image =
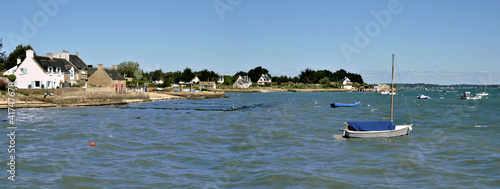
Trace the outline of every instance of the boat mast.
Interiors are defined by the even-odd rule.
[[[392,54],[392,71],[391,86],[391,122],[393,122],[393,102],[394,96],[393,98],[394,92],[394,54]]]

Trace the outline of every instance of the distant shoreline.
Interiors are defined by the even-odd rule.
[[[369,89],[362,91],[355,90],[351,89],[277,89],[273,88],[269,89],[264,88],[262,89],[220,89],[221,91],[231,93],[260,93],[279,92],[374,92],[374,90],[373,89]]]

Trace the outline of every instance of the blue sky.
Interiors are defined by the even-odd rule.
[[[390,82],[391,54],[395,54],[400,77],[395,82],[414,83],[459,84],[500,84],[500,25],[498,21],[500,17],[500,1],[492,0],[473,1],[387,0],[372,1],[364,0],[341,1],[327,0],[216,0],[116,1],[35,0],[31,1],[16,1],[0,0],[3,9],[0,13],[0,36],[5,47],[1,50],[10,53],[18,44],[31,45],[39,55],[66,50],[73,54],[78,52],[87,64],[95,65],[101,63],[107,66],[125,61],[138,61],[144,71],[160,69],[164,71],[176,71],[189,67],[196,71],[207,69],[223,74],[233,74],[239,71],[247,71],[258,66],[268,69],[272,75],[297,76],[304,68],[336,70],[341,69],[361,74],[367,83]]]

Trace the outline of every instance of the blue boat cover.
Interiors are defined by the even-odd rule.
[[[395,125],[390,121],[378,121],[374,122],[348,122],[346,123],[357,131],[378,131],[391,130],[395,130]]]

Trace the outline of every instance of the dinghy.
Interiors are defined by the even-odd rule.
[[[417,99],[430,99],[430,97],[423,94],[422,94],[418,96]]]
[[[399,136],[408,135],[412,129],[413,124],[407,125],[406,124],[402,125],[393,125],[393,112],[394,90],[394,53],[392,56],[392,73],[391,96],[391,121],[386,121],[364,122],[346,122],[345,125],[346,129],[342,130],[342,136],[345,138],[361,138],[382,137],[395,137]]]
[[[339,107],[357,107],[360,103],[361,102],[357,102],[353,104],[334,103],[332,103],[330,104],[332,108]]]

